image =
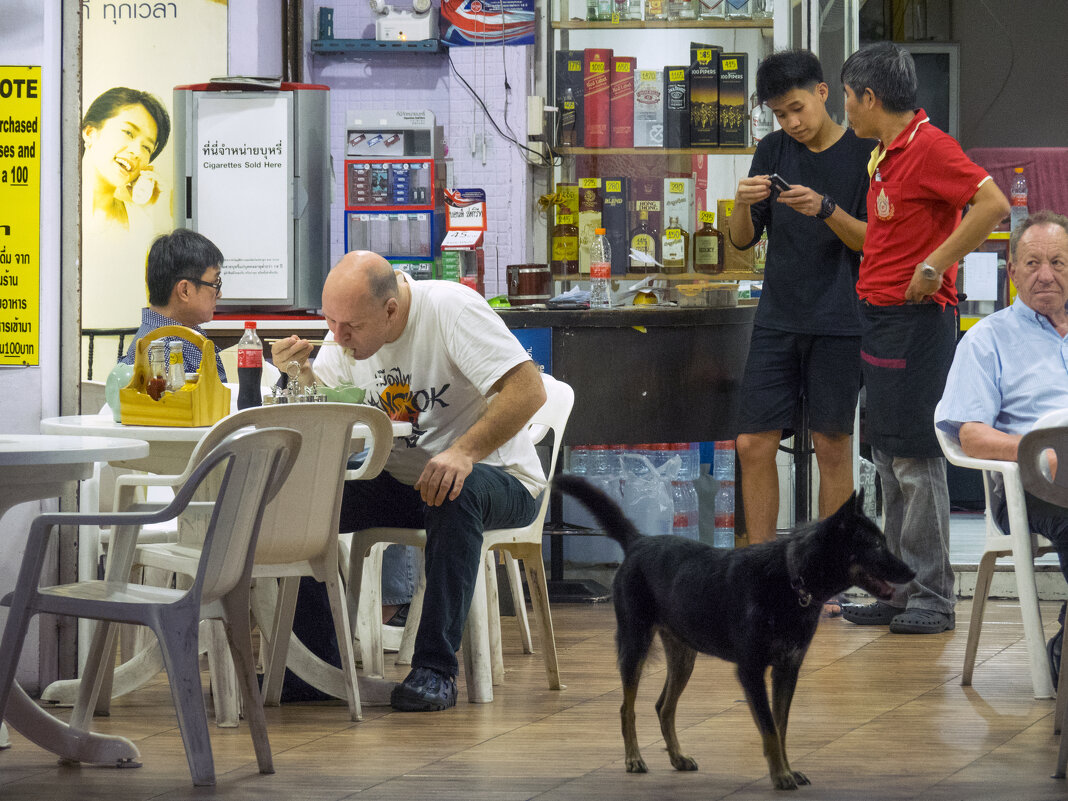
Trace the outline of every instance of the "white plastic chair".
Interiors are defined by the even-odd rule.
[[[464,631],[462,648],[469,700],[476,703],[492,702],[492,685],[503,681],[503,661],[501,657],[499,610],[497,603],[495,561],[489,551],[498,550],[504,553],[514,605],[519,615],[525,653],[533,653],[525,615],[525,602],[516,559],[522,560],[541,637],[541,644],[550,689],[562,690],[542,554],[543,527],[548,508],[550,492],[547,488],[540,498],[538,511],[531,523],[523,527],[484,531],[482,569],[479,574]],[[349,550],[348,582],[350,598],[358,607],[357,625],[365,668],[373,675],[381,675],[383,664],[381,609],[381,551],[389,542],[425,547],[427,533],[423,530],[380,527],[362,530],[349,536],[342,534],[343,554],[347,543]],[[547,481],[552,481],[565,427],[574,402],[574,392],[570,386],[543,374],[547,400],[528,422],[526,431],[532,442],[537,443],[551,430],[554,436]],[[420,570],[420,579],[412,601],[398,660],[399,664],[410,663],[415,632],[419,623],[425,578]]]
[[[353,721],[362,717],[349,618],[339,573],[337,524],[345,479],[371,478],[381,471],[392,445],[392,423],[384,412],[368,406],[339,403],[308,403],[258,407],[224,418],[204,439],[210,441],[240,427],[284,425],[300,432],[305,441],[294,470],[267,510],[255,555],[252,576],[256,581],[252,605],[267,642],[263,696],[266,705],[279,705],[286,664],[317,686],[328,684],[347,701]],[[325,583],[341,657],[342,670],[328,667],[290,637],[300,579],[304,575]],[[174,543],[157,543],[139,546],[136,561],[142,565],[188,575],[199,556],[198,546]],[[372,431],[366,444],[370,451],[359,470],[345,470],[352,448],[352,428],[362,423]],[[119,478],[124,487],[148,483],[157,484],[171,477],[137,476]],[[282,578],[281,587],[276,592],[272,578]],[[309,676],[315,669],[326,676]],[[226,692],[225,683],[216,692]]]
[[[951,464],[982,471],[985,500],[986,535],[983,552],[978,569],[961,682],[964,687],[971,685],[980,632],[995,565],[998,557],[1012,557],[1035,698],[1053,698],[1054,691],[1048,667],[1034,568],[1034,559],[1053,550],[1051,543],[1045,538],[1030,531],[1018,463],[969,457],[964,453],[958,440],[936,426],[935,433],[945,456]],[[991,482],[993,473],[1002,474],[1009,521],[1009,531],[1004,533],[994,520],[991,503]],[[940,416],[936,408],[935,420]]]
[[[0,601],[10,609],[0,648],[0,714],[5,709],[31,616],[39,612],[150,626],[160,643],[192,779],[196,786],[216,783],[196,647],[200,619],[215,618],[223,621],[245,701],[260,773],[273,773],[272,758],[256,678],[250,630],[249,597],[253,551],[266,504],[282,484],[295,462],[302,437],[295,431],[277,428],[236,434],[225,439],[196,466],[171,503],[161,510],[146,511],[138,505],[128,512],[90,515],[75,513],[40,515],[31,528],[15,591]],[[194,492],[216,468],[223,473],[213,504],[199,504],[201,511],[210,515],[203,551],[191,586],[186,590],[127,583],[138,529],[142,525],[171,520],[190,507]],[[115,526],[107,579],[47,587],[39,586],[54,526],[83,524]],[[104,625],[82,679],[83,710],[90,709],[103,677],[101,656],[110,652],[112,626]],[[88,730],[91,717],[76,710],[69,723],[72,729]]]

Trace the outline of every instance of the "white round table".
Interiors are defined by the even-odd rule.
[[[135,438],[9,434],[0,434],[0,519],[11,507],[24,502],[60,496],[68,483],[89,478],[96,462],[145,458],[149,453],[149,443]],[[99,763],[127,763],[139,758],[138,748],[126,738],[71,729],[68,725],[38,707],[16,682],[12,690],[5,716],[14,728],[32,741],[66,759]],[[0,723],[0,748],[7,745],[7,734]]]
[[[112,465],[157,474],[179,474],[183,472],[196,445],[210,429],[206,427],[178,427],[127,425],[115,422],[110,413],[45,418],[41,423],[42,432],[53,434],[76,434],[105,437],[128,437],[147,441],[151,451],[141,458],[109,459]],[[292,647],[297,655],[287,666],[306,682],[329,694],[344,698],[344,688],[340,681],[341,673],[316,657],[294,637]],[[163,665],[157,645],[153,644],[115,668],[113,694],[119,696],[140,686],[157,674]],[[368,705],[387,704],[392,685],[370,677],[359,676],[361,694]],[[78,691],[79,680],[60,680],[46,687],[42,698],[63,705],[73,703]],[[363,448],[362,441],[371,431],[362,424],[355,424],[352,436],[354,448]],[[410,436],[412,428],[410,423],[393,421],[393,437]],[[220,725],[237,725],[237,709],[220,713]],[[107,709],[108,699],[102,695],[98,702],[98,710]]]

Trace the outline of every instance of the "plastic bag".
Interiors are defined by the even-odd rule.
[[[671,484],[681,467],[681,459],[678,455],[671,457],[658,469],[647,457],[637,454],[623,454],[623,509],[625,514],[643,534],[653,536],[671,534],[673,529],[674,507]]]

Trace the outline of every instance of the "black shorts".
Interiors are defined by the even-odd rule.
[[[860,337],[792,333],[754,325],[742,388],[739,433],[756,433],[775,430],[788,431],[794,429],[802,393],[807,398],[810,430],[825,434],[852,434],[861,378]]]

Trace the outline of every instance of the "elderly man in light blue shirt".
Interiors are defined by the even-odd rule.
[[[1013,305],[985,318],[969,330],[958,345],[942,398],[936,410],[936,426],[958,437],[963,451],[971,457],[1015,461],[1020,439],[1046,412],[1068,408],[1068,218],[1051,212],[1038,212],[1019,225],[1010,238],[1008,273],[1019,293]],[[1027,506],[1031,528],[1047,536],[1057,548],[1063,574],[1068,580],[1068,511],[1027,496]],[[1065,609],[1061,607],[1061,629],[1048,646],[1055,686],[1064,630]],[[993,512],[1004,530],[1008,528],[1004,498],[995,495]]]

